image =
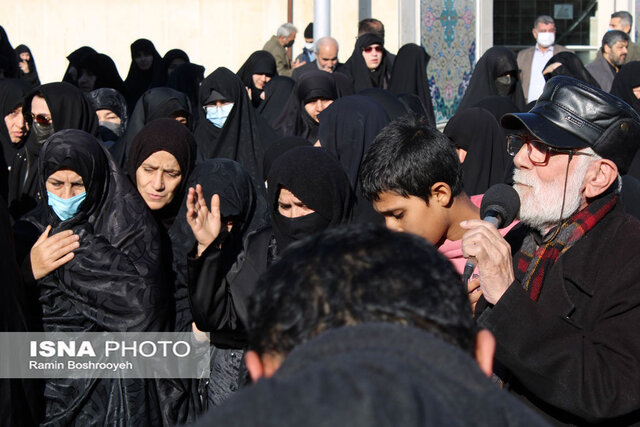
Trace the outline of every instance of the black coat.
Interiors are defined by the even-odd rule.
[[[535,426],[544,424],[535,414],[489,381],[481,372],[473,359],[461,350],[420,329],[385,323],[369,323],[329,330],[298,346],[292,351],[272,378],[260,380],[255,384],[231,397],[224,405],[204,416],[197,425],[246,426],[250,425],[273,426],[439,426],[443,425],[512,426]]]
[[[557,423],[613,422],[612,418],[623,417],[618,421],[625,425],[640,420],[640,338],[636,330],[640,321],[640,253],[637,248],[640,237],[640,222],[624,213],[619,204],[558,259],[546,274],[538,301],[534,302],[516,280],[494,307],[477,307],[478,323],[494,332],[497,343],[496,360],[509,371],[504,377],[511,389]],[[525,227],[516,227],[506,236],[515,252],[520,246]]]

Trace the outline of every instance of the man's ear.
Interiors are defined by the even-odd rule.
[[[443,207],[448,207],[453,200],[452,191],[449,185],[443,182],[436,182],[431,188],[431,195],[430,200],[439,205]]]
[[[253,382],[257,382],[261,378],[269,378],[273,376],[284,360],[282,356],[278,355],[273,355],[269,353],[265,353],[261,357],[256,351],[248,350],[245,355],[245,364]]]
[[[538,36],[537,29],[536,31],[535,26],[532,30],[532,32],[534,39],[537,39],[537,34]]]
[[[478,364],[483,373],[488,377],[491,377],[493,373],[493,362],[496,346],[495,338],[491,332],[485,329],[484,329],[477,332],[475,343],[475,357]]]
[[[585,186],[584,193],[586,198],[588,199],[596,197],[603,193],[617,180],[618,172],[616,164],[612,161],[608,159],[600,159],[594,162],[596,167],[589,170],[585,176]]]

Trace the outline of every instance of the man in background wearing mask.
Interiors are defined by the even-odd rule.
[[[297,59],[292,63],[287,53],[287,48],[289,48],[293,45],[297,31],[296,27],[290,23],[285,23],[280,26],[277,31],[275,36],[272,36],[270,40],[265,43],[263,50],[265,50],[272,54],[276,62],[278,75],[290,77],[292,76],[293,69],[305,64]]]
[[[316,58],[314,51],[313,21],[307,25],[304,32],[304,36],[305,44],[303,48],[302,53],[296,57],[296,60],[308,64],[315,60]]]
[[[629,41],[629,37],[625,32],[617,30],[611,30],[606,32],[602,40],[602,45],[600,51],[602,56],[597,58],[592,62],[584,66],[593,76],[603,90],[609,92],[611,89],[614,78],[619,69],[625,62],[627,54],[627,48]]]
[[[522,87],[527,103],[534,101],[541,95],[545,84],[545,80],[542,72],[549,59],[556,54],[568,50],[563,46],[554,44],[556,30],[554,21],[552,17],[547,15],[541,15],[536,18],[532,31],[533,35],[537,42],[535,46],[520,51],[517,56],[517,61],[521,74]]]

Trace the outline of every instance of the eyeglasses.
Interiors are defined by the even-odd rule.
[[[559,154],[580,155],[595,157],[594,154],[573,150],[575,149],[558,149],[550,146],[539,140],[531,138],[527,136],[514,134],[516,135],[507,135],[507,152],[514,158],[526,143],[527,149],[528,157],[532,164],[539,166],[547,165],[551,153]]]
[[[373,50],[374,50],[379,53],[383,52],[383,48],[380,46],[369,46],[364,48],[363,47],[363,51],[367,53],[369,53]]]
[[[48,126],[52,124],[52,120],[51,116],[48,117],[44,115],[40,114],[35,115],[32,113],[26,113],[24,116],[26,121],[30,124],[34,122],[41,126]]]

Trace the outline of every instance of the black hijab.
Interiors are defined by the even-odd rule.
[[[22,44],[14,48],[19,62],[21,62],[20,53],[28,53],[31,58],[27,61],[29,69],[29,73],[24,73],[19,67],[19,78],[24,81],[28,84],[30,88],[34,88],[40,85],[40,81],[36,67],[35,61],[33,55],[30,50],[28,46]]]
[[[275,127],[276,121],[284,109],[288,99],[292,92],[295,84],[294,80],[285,76],[275,76],[268,82],[266,84],[264,88],[265,98],[258,108],[257,110],[264,119],[268,122],[270,126]]]
[[[184,93],[165,87],[157,87],[149,90],[142,95],[138,101],[129,120],[124,134],[114,148],[114,158],[119,165],[125,170],[128,166],[128,161],[127,159],[133,139],[144,126],[151,121],[160,118],[172,118],[172,115],[178,113],[186,115],[187,121],[187,127],[191,132],[194,128],[193,113],[191,109],[191,105],[188,98]]]
[[[305,111],[305,104],[310,101],[319,98],[336,100],[337,96],[337,92],[334,78],[332,74],[324,71],[316,70],[303,74],[296,82],[287,102],[282,112],[275,125],[275,129],[281,136],[300,136],[304,138],[312,144],[316,143],[318,132],[318,123]]]
[[[482,99],[472,106],[475,107],[482,108],[490,112],[499,123],[503,115],[510,113],[518,113],[526,110],[520,109],[510,98],[496,95],[494,96],[490,96]]]
[[[600,88],[599,84],[591,74],[585,67],[580,59],[572,52],[565,51],[554,55],[549,60],[544,66],[543,70],[555,63],[563,64],[556,68],[551,72],[543,74],[546,82],[554,76],[568,76],[583,81],[596,88]]]
[[[356,198],[353,217],[355,222],[381,221],[382,217],[374,212],[371,203],[365,200],[361,194],[359,178],[360,169],[363,157],[371,144],[380,131],[390,122],[388,115],[382,107],[374,101],[364,96],[356,95],[338,99],[320,114],[320,125],[318,135],[321,145],[337,157],[348,177]]]
[[[274,131],[252,106],[243,83],[238,76],[225,67],[219,67],[205,79],[200,87],[199,98],[199,110],[200,118],[195,134],[200,155],[206,159],[210,158],[221,157],[234,160],[241,164],[253,178],[256,188],[262,188],[262,165],[264,153],[269,144],[277,138]],[[217,128],[207,119],[203,108],[212,91],[216,91],[221,94],[234,105],[222,128]]]
[[[133,140],[129,153],[127,173],[134,186],[137,186],[136,173],[140,165],[152,154],[159,151],[166,151],[175,157],[179,165],[182,179],[175,191],[173,199],[168,205],[161,209],[152,212],[157,221],[167,229],[171,226],[179,209],[185,193],[188,178],[195,165],[195,139],[189,130],[183,125],[175,120],[168,118],[161,118],[149,122],[137,134]]]
[[[144,39],[139,39],[132,43],[130,47],[132,60],[127,77],[124,82],[130,97],[131,101],[130,107],[137,102],[138,99],[143,93],[151,88],[159,87],[165,85],[167,79],[165,67],[161,57],[150,40]],[[147,52],[153,56],[153,61],[151,67],[147,70],[141,70],[137,65],[134,59],[135,55],[141,51]]]
[[[80,64],[85,57],[90,54],[95,54],[97,53],[92,47],[84,46],[77,49],[67,56],[69,63],[62,80],[64,82],[72,84],[77,86],[77,80],[79,77],[80,68]],[[71,71],[73,67],[76,71],[75,78]]]
[[[127,93],[123,81],[120,76],[113,60],[107,55],[99,53],[90,53],[83,58],[79,63],[79,78],[82,74],[82,70],[86,70],[95,75],[96,79],[92,90],[104,88],[109,88],[114,89],[126,97]]]
[[[278,75],[276,63],[272,54],[264,50],[260,50],[252,53],[238,71],[237,74],[240,78],[246,87],[250,89],[251,93],[251,101],[254,107],[258,107],[262,102],[260,95],[263,90],[255,87],[253,80],[253,74],[262,74],[273,77]]]
[[[500,95],[496,81],[497,78],[507,73],[511,76],[511,88],[506,96],[512,100],[521,111],[526,105],[519,77],[517,61],[514,53],[506,47],[498,46],[494,46],[485,52],[476,65],[471,76],[471,79],[458,108],[459,111],[472,106],[482,99],[491,96]]]
[[[190,63],[185,63],[176,67],[173,72],[169,75],[167,85],[168,87],[186,94],[190,101],[191,105],[191,111],[193,112],[194,128],[199,120],[199,114],[196,113],[199,109],[198,94],[200,84],[204,79],[204,74],[205,68],[201,65]]]
[[[510,164],[510,158],[506,149],[506,143],[502,129],[491,113],[483,109],[474,107],[463,110],[452,117],[445,127],[444,132],[451,140],[456,147],[466,150],[467,154],[462,165],[463,172],[464,192],[469,195],[483,194],[492,185],[503,182],[504,174]]]
[[[20,78],[18,63],[18,57],[9,40],[5,30],[1,25],[0,27],[0,70],[4,76],[4,78]]]
[[[87,96],[91,104],[95,110],[106,109],[115,113],[121,120],[122,128],[126,128],[128,120],[128,115],[127,104],[124,96],[114,89],[110,88],[102,88],[91,91]]]
[[[427,113],[426,117],[431,125],[435,125],[435,118],[429,86],[426,72],[430,57],[423,47],[412,43],[408,43],[401,47],[396,56],[391,74],[390,91],[397,95],[408,93],[417,95]]]
[[[367,33],[360,36],[357,40],[351,56],[345,64],[345,72],[350,75],[354,83],[354,88],[356,93],[368,88],[375,87],[384,89],[388,89],[391,75],[391,64],[389,58],[389,54],[384,48],[384,40],[378,36],[372,33]],[[368,68],[362,54],[364,48],[368,47],[375,44],[380,45],[383,49],[383,53],[381,61],[378,67],[373,71]]]
[[[268,193],[269,209],[271,213],[274,234],[280,252],[296,240],[338,225],[348,223],[350,219],[353,200],[351,188],[348,178],[337,159],[324,149],[312,147],[297,147],[289,150],[278,157],[273,164],[268,176]],[[278,199],[281,188],[286,188],[305,204],[316,212],[297,218],[289,218],[280,214],[278,210]]]
[[[392,93],[390,91],[378,88],[370,88],[359,92],[359,95],[366,96],[372,99],[384,108],[392,121],[399,117],[406,115],[408,111],[404,104]]]
[[[24,143],[26,136],[23,139],[23,141],[17,144],[12,143],[10,137],[4,118],[15,110],[23,105],[24,99],[30,88],[26,81],[15,79],[5,79],[0,81],[0,119],[0,142],[2,149],[6,166],[11,165],[17,151]],[[2,170],[6,170],[5,166]]]
[[[622,99],[640,113],[640,100],[637,99],[633,92],[633,88],[640,86],[640,61],[634,61],[623,65],[614,78],[610,92],[612,94]]]
[[[184,61],[184,63],[190,63],[190,60],[186,52],[180,49],[172,49],[167,51],[162,59],[168,77],[169,75],[169,68],[172,62],[176,59],[180,59]],[[182,65],[184,64],[179,64]],[[175,72],[175,67],[174,70]]]
[[[283,137],[275,141],[269,146],[264,155],[263,168],[264,180],[266,181],[269,173],[273,164],[278,157],[291,149],[298,147],[310,146],[309,142],[305,139],[301,137]]]

